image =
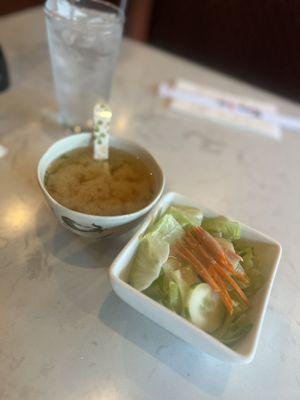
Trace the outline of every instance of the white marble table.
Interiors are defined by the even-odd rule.
[[[286,132],[281,143],[195,119],[191,120],[164,110],[160,102],[149,90],[150,85],[169,77],[182,77],[273,102],[283,111],[295,115],[300,111],[299,106],[181,59],[136,43],[125,41],[114,84],[112,103],[114,114],[114,132],[146,145],[160,161],[167,175],[168,188],[192,197],[223,213],[228,213],[272,235],[282,243],[284,252],[272,294],[255,360],[250,365],[238,366],[225,364],[195,350],[142,316],[121,301],[112,292],[107,273],[109,265],[129,237],[124,236],[117,239],[95,242],[80,239],[60,227],[47,207],[38,188],[35,173],[37,161],[48,145],[64,134],[55,119],[55,106],[42,11],[38,9],[0,19],[0,40],[8,60],[12,85],[7,92],[0,94],[0,143],[9,150],[0,161],[0,400],[66,400],[219,399],[300,399],[300,269],[299,265],[300,203],[300,135]]]

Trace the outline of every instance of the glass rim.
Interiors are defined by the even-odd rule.
[[[124,23],[125,17],[124,11],[119,7],[107,1],[103,0],[90,0],[91,3],[100,4],[115,12],[120,19],[122,23]],[[52,18],[54,18],[58,20],[66,21],[70,23],[78,24],[82,24],[82,23],[86,24],[86,20],[82,21],[82,20],[77,21],[71,20],[67,17],[61,15],[49,9],[45,3],[44,7],[44,11],[47,17]],[[90,25],[99,25],[99,22],[90,22]],[[103,23],[103,25],[112,23],[108,21]],[[75,5],[76,7],[76,4],[72,4]]]

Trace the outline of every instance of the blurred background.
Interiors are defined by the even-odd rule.
[[[252,0],[247,2],[243,0],[128,0],[126,26],[125,31],[127,36],[136,40],[145,42],[207,66],[281,95],[298,102],[300,98],[300,55],[298,41],[300,34],[300,0]],[[42,0],[11,0],[0,4],[0,15],[5,15],[44,3]],[[118,0],[112,3],[119,4]]]

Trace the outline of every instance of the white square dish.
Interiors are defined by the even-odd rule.
[[[131,260],[136,251],[141,237],[149,225],[156,217],[167,209],[169,205],[174,204],[196,207],[203,211],[204,216],[209,217],[219,216],[220,214],[192,201],[185,197],[176,193],[167,193],[159,202],[155,208],[149,215],[141,227],[118,255],[110,267],[110,279],[114,290],[124,301],[156,323],[198,349],[224,361],[235,363],[249,363],[254,357],[271,290],[281,255],[282,250],[280,244],[273,239],[241,223],[241,238],[251,241],[254,246],[256,255],[264,275],[264,284],[251,299],[252,306],[250,313],[250,318],[253,326],[250,332],[233,347],[228,347],[212,336],[162,305],[161,305],[129,285],[127,281]]]

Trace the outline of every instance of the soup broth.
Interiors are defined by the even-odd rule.
[[[47,169],[45,177],[45,185],[48,192],[57,202],[70,209],[80,212],[93,215],[110,216],[132,213],[145,207],[154,197],[155,184],[153,175],[144,162],[139,158],[122,150],[114,148],[110,148],[109,160],[105,161],[100,161],[93,158],[93,147],[85,147],[76,149],[66,153],[53,162]]]

